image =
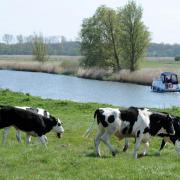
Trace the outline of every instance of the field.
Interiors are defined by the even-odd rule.
[[[168,57],[158,57],[160,58],[156,57],[149,57],[145,58],[147,60],[143,61],[143,62],[141,67],[144,68],[166,68],[170,70],[175,70],[179,68],[180,68],[180,63],[179,61],[175,61],[174,58]]]
[[[97,158],[94,153],[93,138],[95,134],[95,127],[93,133],[88,139],[83,137],[84,132],[88,128],[93,117],[93,113],[96,108],[110,106],[105,104],[85,103],[77,103],[69,101],[54,100],[48,99],[42,99],[37,97],[33,97],[28,94],[14,93],[7,90],[0,90],[0,104],[40,107],[47,109],[52,114],[57,117],[60,117],[64,124],[65,133],[60,141],[53,133],[46,134],[49,140],[48,149],[46,149],[38,142],[37,138],[33,138],[30,146],[25,145],[25,135],[23,134],[23,140],[22,144],[18,144],[15,137],[15,132],[12,128],[6,145],[1,145],[0,150],[0,179],[5,179],[9,180],[14,179],[30,180],[49,179],[106,179],[171,179],[180,179],[180,174],[179,165],[180,159],[176,157],[173,145],[168,144],[160,156],[155,156],[155,153],[159,147],[161,139],[157,138],[153,138],[150,144],[149,152],[147,156],[143,158],[133,159],[132,154],[134,143],[134,139],[131,139],[129,151],[125,153],[122,152],[123,143],[112,137],[112,144],[117,148],[119,152],[116,157],[113,158],[103,143],[101,147],[103,158]],[[177,115],[180,115],[180,108],[175,108],[165,110]]]

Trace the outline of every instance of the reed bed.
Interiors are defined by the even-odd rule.
[[[170,70],[167,68],[145,68],[132,72],[131,72],[128,70],[127,69],[121,70],[118,72],[114,73],[111,71],[109,71],[102,69],[93,68],[89,69],[85,69],[79,68],[77,75],[79,77],[92,79],[107,80],[113,81],[124,82],[132,83],[146,85],[151,85],[153,80],[154,79],[159,77],[161,73],[161,72],[168,71]],[[176,69],[171,69],[172,72],[177,73],[179,80],[180,78],[180,70]]]
[[[75,75],[77,71],[78,67],[79,64],[77,60],[71,61],[70,63],[70,60],[55,60],[57,61],[50,60],[43,63],[36,61],[31,60],[25,61],[13,61],[0,60],[0,69],[6,69],[24,71],[41,72],[53,73],[56,74],[60,73],[61,74],[71,74]]]
[[[27,56],[23,61],[23,57],[10,58],[8,57],[1,57],[0,60],[0,69],[20,70],[21,71],[43,72],[58,74],[62,74],[78,76],[78,77],[92,79],[105,80],[123,82],[135,83],[136,84],[151,85],[153,79],[159,77],[160,73],[166,71],[170,71],[176,73],[177,73],[179,80],[180,78],[180,72],[179,68],[177,68],[173,63],[171,67],[163,66],[163,63],[160,68],[159,66],[155,67],[145,67],[139,70],[132,72],[126,69],[122,70],[118,72],[113,72],[112,70],[108,70],[97,68],[83,68],[79,66],[79,61],[81,57],[71,58],[67,58],[53,56],[47,61],[43,63],[37,62],[39,61],[32,60],[32,57]]]

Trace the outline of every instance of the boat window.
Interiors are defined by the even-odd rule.
[[[165,77],[162,75],[161,74],[160,78],[163,83],[165,83]]]
[[[172,83],[174,84],[178,84],[178,80],[176,75],[172,75],[171,78]]]

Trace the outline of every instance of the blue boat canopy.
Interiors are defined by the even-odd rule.
[[[177,74],[170,72],[164,72],[160,74],[164,76],[169,76],[173,75],[177,76]]]
[[[163,83],[167,83],[178,84],[178,79],[177,74],[170,72],[164,72],[162,73],[161,73],[160,77]]]

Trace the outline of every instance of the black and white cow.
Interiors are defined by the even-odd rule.
[[[16,107],[8,106],[1,106],[0,109],[0,129],[3,128],[13,126],[18,129],[23,131],[30,135],[39,137],[40,140],[42,144],[44,144],[46,147],[46,141],[45,137],[44,137],[46,133],[50,132],[51,130],[55,132],[60,139],[60,134],[64,132],[64,130],[60,121],[57,120],[57,119],[50,115],[50,117],[48,118],[44,116],[22,109]]]
[[[37,108],[24,106],[14,106],[17,108],[22,109],[33,112],[34,113],[39,114],[41,115],[49,118],[50,117],[50,113],[46,110],[41,108]],[[9,133],[10,127],[5,127],[7,128],[4,128],[3,140],[3,144],[5,144],[7,139],[7,137]],[[20,130],[16,128],[16,139],[19,141],[17,142],[21,142],[21,135]],[[29,144],[31,140],[31,137],[27,132],[26,137],[26,143]],[[47,142],[47,138],[45,135],[44,137],[46,140]],[[59,118],[58,121],[60,121]],[[1,107],[3,107],[2,105]]]
[[[161,137],[163,137],[163,140],[162,140],[160,148],[157,154],[160,155],[162,149],[163,149],[167,142],[173,143],[174,145],[177,156],[180,157],[180,117],[176,116],[172,116],[173,124],[175,131],[175,135],[166,134],[162,133],[158,135]]]
[[[177,156],[179,156],[180,158],[180,117],[176,117],[165,112],[152,112],[149,118],[150,118],[150,122],[149,131],[152,136],[156,133],[160,126],[162,126],[162,127],[159,131],[157,135],[158,136],[163,138],[159,151],[158,150],[157,155],[160,155],[162,149],[163,149],[167,142],[173,143],[175,147],[176,153],[177,151]],[[125,144],[123,150],[124,151],[126,151],[127,150],[129,145],[127,136],[125,139]],[[171,131],[167,131],[170,127],[171,126],[170,124],[171,122],[174,128],[175,133],[173,134],[172,135]],[[157,116],[160,117],[167,117],[167,120],[165,121],[162,119],[158,120]],[[169,118],[170,116],[170,120]]]
[[[135,137],[136,141],[133,154],[134,157],[137,158],[137,154],[139,147],[142,141],[145,144],[143,152],[143,155],[145,155],[148,147],[149,147],[149,141],[151,136],[153,136],[157,135],[159,131],[163,129],[165,131],[163,132],[168,132],[169,134],[173,134],[174,130],[171,119],[169,116],[163,114],[157,113],[158,114],[153,114],[150,112],[145,108],[141,108],[129,107],[131,108],[125,110],[121,110],[113,108],[100,108],[95,111],[94,116],[94,120],[96,117],[98,126],[98,132],[94,140],[96,152],[97,156],[101,156],[99,145],[100,145],[100,141],[102,141],[107,145],[113,156],[115,156],[116,152],[116,151],[111,144],[109,140],[109,137],[113,134],[119,138],[119,140],[123,139],[125,137]],[[92,129],[93,125],[88,129],[86,134],[89,134]],[[150,129],[150,123],[153,128],[155,129]],[[151,123],[150,121],[151,118]]]

